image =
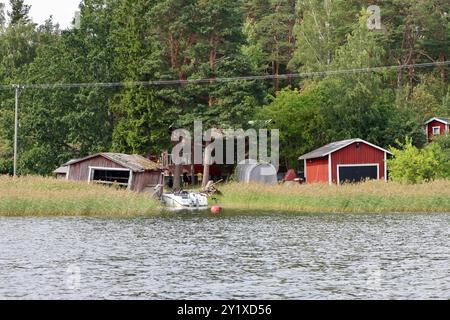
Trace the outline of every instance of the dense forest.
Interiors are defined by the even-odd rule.
[[[191,128],[194,119],[202,119],[205,125],[232,128],[247,128],[250,120],[273,120],[269,125],[281,130],[281,163],[296,168],[298,155],[334,140],[359,137],[384,147],[393,146],[409,137],[419,147],[426,143],[422,123],[429,117],[450,115],[449,66],[441,65],[417,68],[410,65],[450,60],[450,1],[441,0],[205,0],[83,0],[72,28],[63,31],[49,18],[43,26],[33,23],[29,15],[30,7],[21,0],[10,0],[12,10],[6,12],[4,5],[0,4],[0,145],[0,173],[11,173],[13,165],[14,90],[4,85],[19,84],[90,83],[125,83],[122,87],[89,87],[28,88],[21,91],[20,105],[19,172],[23,174],[49,174],[59,165],[70,159],[101,151],[112,151],[143,154],[157,154],[170,145],[170,128]],[[367,68],[365,72],[321,75],[279,79],[157,86],[130,86],[131,81],[176,80],[319,72]],[[381,7],[381,29],[370,30],[367,26],[369,4]],[[406,66],[402,68],[376,69],[380,66]]]

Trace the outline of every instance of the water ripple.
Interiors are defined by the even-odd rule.
[[[281,215],[221,217],[198,216],[128,219],[60,218],[0,218],[0,298],[9,299],[216,299],[450,299],[450,214],[334,215],[311,215]]]

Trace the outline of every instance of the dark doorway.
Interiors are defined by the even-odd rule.
[[[339,180],[340,184],[345,183],[354,183],[363,181],[367,179],[378,179],[378,167],[375,165],[357,165],[353,166],[343,166],[339,167]]]
[[[114,170],[109,170],[95,169],[93,172],[93,176],[92,180],[97,183],[113,184],[117,184],[123,186],[128,186],[128,184],[130,176],[130,171]]]

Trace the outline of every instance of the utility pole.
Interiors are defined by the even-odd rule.
[[[18,146],[18,141],[19,121],[19,106],[20,88],[21,90],[20,85],[15,85],[15,121],[14,142],[14,166],[13,173],[14,177],[17,177],[17,166]]]

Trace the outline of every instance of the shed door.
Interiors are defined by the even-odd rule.
[[[353,165],[351,166],[338,166],[339,178],[339,182],[340,184],[348,182],[353,183],[359,182],[363,181],[367,179],[379,179],[378,172],[378,165]]]
[[[130,177],[131,173],[130,170],[125,170],[110,168],[92,168],[91,175],[91,181],[102,184],[108,184],[110,185],[115,184],[124,187],[129,187]]]

